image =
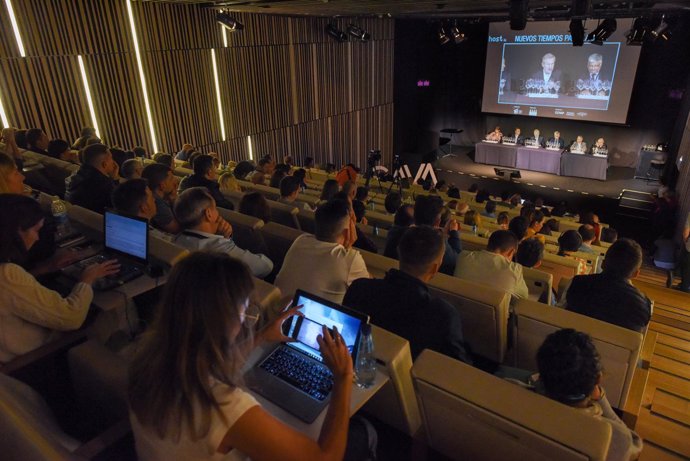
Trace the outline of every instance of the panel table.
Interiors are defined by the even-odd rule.
[[[516,166],[516,155],[517,147],[515,146],[484,142],[475,143],[475,162],[478,163],[502,166],[506,167],[515,168]]]
[[[607,157],[601,157],[585,154],[577,154],[567,152],[562,155],[561,160],[561,175],[566,176],[587,178],[591,179],[606,180],[606,176],[608,165],[608,161]]]

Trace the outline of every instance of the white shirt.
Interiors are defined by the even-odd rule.
[[[522,266],[516,263],[508,261],[504,256],[484,250],[479,251],[463,251],[458,257],[454,274],[456,277],[473,282],[492,286],[509,293],[518,298],[527,298],[529,293],[525,282],[523,276]]]
[[[0,363],[9,361],[15,357],[29,352],[49,342],[57,336],[55,330],[66,331],[78,329],[84,322],[93,298],[93,292],[91,286],[85,283],[77,283],[65,299],[57,292],[44,287],[29,273],[20,266],[12,263],[2,263],[0,267]]]
[[[354,248],[347,249],[342,245],[338,243],[318,241],[314,235],[304,234],[295,240],[287,253],[282,267],[275,280],[275,284],[284,295],[292,295],[298,288],[336,303],[342,303],[346,290],[353,281],[360,278],[368,278],[369,274],[361,254]]]
[[[136,416],[130,411],[130,420],[135,440],[137,456],[140,461],[172,461],[176,460],[185,461],[220,460],[226,461],[247,459],[239,450],[233,450],[227,454],[218,453],[217,449],[228,431],[244,413],[259,403],[248,393],[238,388],[232,388],[225,384],[217,383],[212,389],[213,395],[220,404],[220,408],[226,419],[225,423],[216,411],[211,412],[210,430],[206,437],[195,441],[191,439],[188,429],[183,422],[181,439],[176,442],[169,438],[162,439],[158,437],[156,429],[141,426]],[[196,407],[195,413],[199,411]]]

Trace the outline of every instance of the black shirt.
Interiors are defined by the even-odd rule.
[[[98,213],[103,214],[106,208],[112,207],[111,198],[111,194],[117,183],[113,179],[102,173],[97,169],[87,164],[82,164],[78,171],[74,174],[66,179],[66,186],[65,199],[71,203],[88,209]]]
[[[440,270],[438,271],[444,274],[453,276],[454,274],[458,254],[462,251],[462,245],[458,231],[450,231],[448,236],[445,240],[445,250]],[[384,256],[398,260],[397,247],[404,233],[409,227],[394,226],[388,232],[385,249],[384,250]]]
[[[651,301],[627,280],[602,273],[593,275],[583,275],[574,277],[566,295],[566,309],[581,314],[635,331],[642,331],[649,322],[651,317]]]
[[[345,294],[343,304],[370,316],[372,323],[404,338],[409,341],[413,358],[417,357],[424,349],[430,349],[468,363],[473,363],[463,340],[462,325],[460,314],[451,304],[444,300],[432,297],[429,293],[428,287],[420,280],[396,269],[390,269],[384,279],[359,279],[354,281]]]

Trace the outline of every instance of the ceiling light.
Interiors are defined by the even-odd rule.
[[[626,35],[628,45],[641,46],[646,38],[648,37],[650,32],[649,23],[645,18],[639,17],[634,22],[632,27]]]
[[[585,30],[583,20],[573,19],[572,18],[569,29],[573,46],[583,46],[585,37]]]
[[[344,42],[348,40],[348,37],[346,33],[338,29],[335,24],[331,23],[329,23],[326,28],[326,31],[328,35],[329,35],[339,42]]]
[[[443,26],[441,26],[438,31],[438,39],[441,45],[443,45],[447,44],[450,40],[450,38],[446,32]]]
[[[233,32],[238,30],[242,30],[245,26],[237,20],[232,17],[229,13],[225,12],[221,12],[216,15],[216,20],[218,23],[229,31]]]
[[[603,42],[607,40],[617,29],[617,24],[616,20],[611,18],[607,18],[600,23],[595,30],[590,33],[587,37],[587,41],[591,42],[597,45],[603,45]]]
[[[455,43],[459,44],[466,40],[467,37],[463,31],[461,31],[456,22],[451,29],[451,34]]]
[[[363,42],[368,41],[370,38],[370,34],[359,27],[353,24],[349,24],[348,29],[348,33],[355,38]]]
[[[659,24],[655,29],[651,31],[651,35],[654,41],[658,39],[658,38],[662,38],[664,40],[669,40],[671,33],[669,29],[669,24],[665,21],[665,17],[663,15]]]

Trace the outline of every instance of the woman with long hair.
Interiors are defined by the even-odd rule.
[[[266,341],[290,341],[282,334],[281,325],[286,319],[298,313],[296,308],[288,309],[252,338],[251,317],[246,313],[253,288],[251,275],[246,265],[224,254],[198,252],[188,256],[173,268],[151,329],[145,336],[130,367],[128,388],[131,419],[139,460],[206,460],[219,459],[234,449],[255,460],[340,460],[344,455],[347,436],[353,372],[352,358],[336,328],[332,334],[325,328],[317,339],[325,362],[333,373],[334,385],[329,406],[319,439],[315,441],[279,421],[264,410],[250,394],[242,389],[240,373],[246,353],[254,346]]]
[[[18,169],[14,160],[10,157],[4,154],[0,153],[0,193],[5,194],[25,194],[24,176]]]
[[[93,295],[91,285],[99,278],[115,273],[120,269],[116,260],[88,266],[82,273],[78,282],[67,297],[63,298],[60,294],[41,285],[26,269],[29,249],[39,240],[39,231],[43,225],[44,215],[38,203],[30,197],[13,194],[0,194],[0,215],[4,217],[0,221],[0,363],[31,351],[53,339],[55,335],[53,330],[65,331],[74,330],[80,327],[86,318]]]

